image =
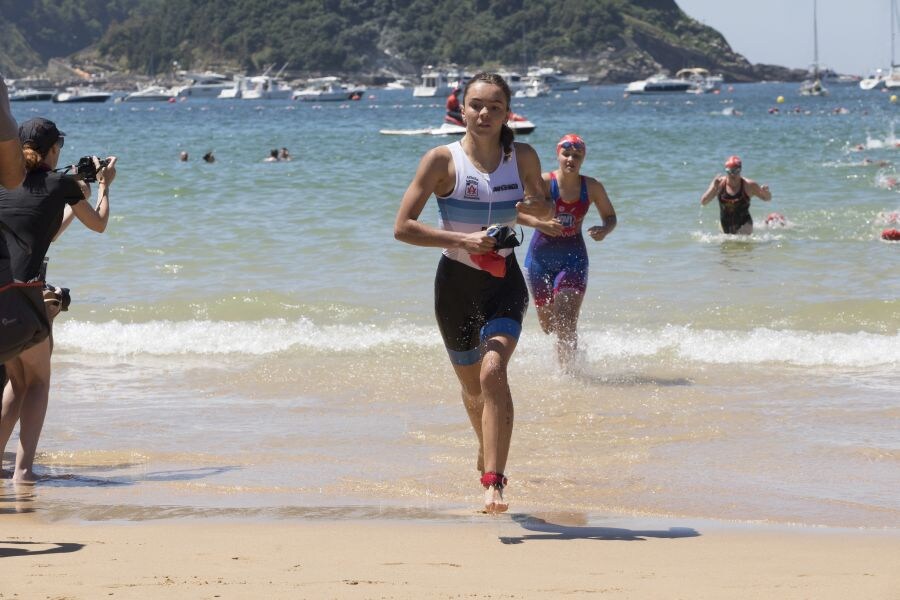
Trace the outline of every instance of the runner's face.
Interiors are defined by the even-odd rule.
[[[508,120],[508,107],[505,95],[500,87],[486,82],[478,81],[470,86],[465,98],[464,114],[468,131],[486,132],[499,131],[500,127]]]
[[[578,150],[574,148],[562,149],[558,152],[558,158],[560,170],[563,172],[572,173],[580,173],[580,168],[585,158],[585,154],[584,150]]]

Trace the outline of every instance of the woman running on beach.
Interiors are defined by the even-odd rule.
[[[518,222],[535,228],[525,261],[529,284],[541,327],[545,334],[557,333],[557,360],[564,370],[570,369],[577,350],[577,324],[588,278],[588,255],[582,232],[582,223],[591,206],[596,206],[604,224],[588,228],[588,234],[594,241],[601,241],[615,228],[617,221],[615,212],[601,181],[579,174],[586,154],[586,144],[579,135],[569,134],[562,137],[556,147],[559,169],[542,175],[545,195],[555,203],[555,214],[551,219],[543,220],[521,214]]]
[[[460,141],[428,150],[421,160],[415,176],[403,196],[395,221],[394,238],[413,245],[444,248],[435,279],[435,307],[438,324],[451,362],[460,383],[463,402],[479,442],[478,467],[485,492],[484,505],[487,512],[504,512],[509,506],[502,493],[506,484],[505,472],[513,425],[513,406],[506,368],[516,346],[528,300],[527,287],[512,249],[505,243],[497,250],[497,238],[490,235],[493,225],[512,227],[521,213],[544,219],[553,208],[544,198],[541,185],[539,157],[531,146],[513,141],[513,133],[506,124],[512,93],[501,75],[480,72],[465,85],[462,95],[466,133]],[[436,196],[440,218],[439,229],[417,221],[431,194]]]
[[[45,280],[44,259],[51,242],[57,238],[75,216],[92,231],[101,232],[105,230],[109,216],[109,187],[116,175],[116,157],[110,157],[107,166],[98,170],[96,176],[99,186],[99,196],[96,207],[89,205],[90,186],[76,177],[55,172],[65,138],[53,122],[42,118],[34,118],[22,124],[19,131],[27,172],[23,185],[12,190],[0,189],[0,221],[24,243],[24,247],[7,237],[7,246],[10,250],[13,275],[19,281]],[[30,483],[37,479],[33,471],[33,463],[48,404],[51,370],[52,332],[51,336],[5,363],[8,381],[3,391],[0,419],[0,458],[18,420],[20,424],[19,442],[12,479],[17,482]],[[45,302],[50,320],[67,307],[67,295],[60,289],[47,286],[44,293]]]
[[[720,225],[723,232],[729,234],[751,235],[753,230],[753,221],[749,211],[751,197],[755,196],[765,201],[771,201],[771,193],[767,185],[760,185],[754,181],[741,177],[742,161],[738,156],[730,156],[725,163],[726,176],[716,176],[700,200],[701,206],[706,206],[713,198],[718,197],[720,208]]]

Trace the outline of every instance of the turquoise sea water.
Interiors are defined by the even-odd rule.
[[[347,104],[217,101],[151,105],[16,105],[16,119],[47,115],[68,134],[63,159],[110,153],[120,158],[108,232],[99,237],[76,224],[51,248],[49,280],[72,289],[73,308],[56,321],[53,390],[38,463],[47,479],[19,503],[55,516],[138,519],[213,513],[282,516],[345,510],[451,511],[478,505],[476,448],[433,317],[432,282],[439,251],[393,241],[393,215],[423,151],[448,139],[379,135],[379,129],[416,129],[440,124],[444,99],[413,99],[410,91],[371,90],[369,99]],[[872,527],[899,527],[900,390],[900,245],[879,240],[888,213],[899,210],[900,149],[893,135],[899,109],[886,94],[836,86],[829,98],[801,98],[793,84],[753,84],[702,97],[679,95],[623,98],[621,86],[592,87],[548,98],[515,100],[513,107],[538,125],[525,140],[537,148],[545,170],[555,167],[554,143],[564,132],[579,132],[589,143],[584,172],[604,181],[620,221],[607,241],[589,245],[592,270],[581,319],[581,370],[575,377],[558,374],[552,340],[543,336],[530,309],[511,372],[517,422],[508,472],[513,507]],[[715,204],[700,208],[698,199],[729,154],[741,154],[746,176],[771,186],[773,202],[752,201],[756,230],[748,240],[719,234]],[[285,146],[295,157],[290,163],[264,163],[270,148]],[[773,210],[786,215],[788,227],[768,229],[762,221]],[[421,218],[436,224],[436,205],[432,200]],[[216,163],[199,160],[214,149]]]

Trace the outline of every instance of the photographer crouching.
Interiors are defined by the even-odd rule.
[[[109,189],[116,175],[116,158],[83,157],[76,165],[57,168],[66,137],[53,122],[43,118],[35,118],[21,124],[18,131],[27,172],[22,186],[9,190],[0,188],[0,232],[5,238],[13,279],[18,282],[42,282],[46,314],[50,323],[60,310],[67,310],[69,297],[68,290],[46,284],[46,255],[50,245],[76,217],[90,230],[101,233],[106,229],[109,217]],[[0,420],[0,459],[17,420],[20,424],[19,441],[12,478],[16,482],[27,483],[38,480],[33,471],[33,463],[48,404],[51,368],[52,332],[47,338],[5,362],[8,380],[3,392]],[[90,183],[97,181],[98,197],[95,207],[88,202],[91,195]]]

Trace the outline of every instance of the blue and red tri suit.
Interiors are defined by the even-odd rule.
[[[564,227],[562,234],[556,237],[546,235],[538,230],[534,231],[525,260],[524,266],[527,271],[527,280],[536,306],[543,306],[552,302],[554,295],[562,289],[572,290],[584,294],[587,285],[589,261],[581,227],[590,205],[586,176],[581,176],[580,197],[574,201],[567,201],[561,198],[556,172],[550,172],[550,195],[555,204],[555,217]]]

